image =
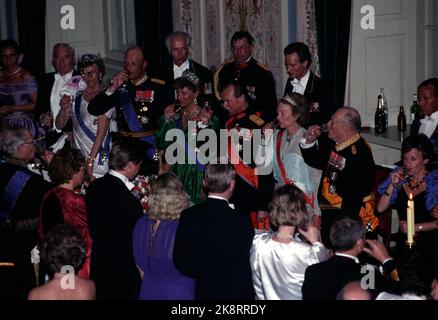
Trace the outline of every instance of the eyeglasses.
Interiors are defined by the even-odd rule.
[[[36,145],[37,145],[38,141],[36,140],[32,140],[34,141],[30,141],[21,143],[21,145],[31,144]]]

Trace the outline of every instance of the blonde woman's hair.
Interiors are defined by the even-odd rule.
[[[278,227],[284,225],[289,226],[304,227],[308,222],[307,206],[304,194],[299,188],[293,185],[285,185],[275,190],[269,207],[270,211],[270,220],[273,225]]]
[[[179,218],[181,211],[189,206],[188,196],[183,185],[175,174],[171,172],[159,175],[155,182],[153,183],[151,192],[148,203],[149,207],[148,214],[150,219],[159,220],[173,220]]]

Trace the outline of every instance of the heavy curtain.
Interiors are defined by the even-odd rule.
[[[315,0],[315,8],[317,31],[319,58],[319,62],[321,77],[324,79],[327,86],[328,98],[327,105],[330,109],[329,112],[333,113],[344,104],[344,100],[348,60],[349,48],[351,12],[351,0]]]
[[[143,48],[149,61],[148,66],[148,73],[152,75],[157,75],[162,68],[170,62],[170,58],[165,45],[165,39],[168,34],[172,32],[173,27],[172,20],[172,9],[171,0],[135,0],[135,12],[136,28],[137,44]]]
[[[24,55],[24,57],[22,65],[34,75],[38,78],[45,73],[45,38],[46,32],[45,28],[46,20],[46,0],[16,0],[17,12],[17,18],[19,37],[19,43]]]

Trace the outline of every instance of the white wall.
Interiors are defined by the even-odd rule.
[[[420,77],[416,64],[418,52],[422,46],[417,44],[417,1],[407,0],[353,0],[352,13],[352,38],[350,56],[350,90],[349,105],[358,108],[361,114],[363,126],[374,126],[374,116],[379,88],[384,88],[388,101],[389,121],[390,125],[396,124],[396,119],[400,105],[409,106],[411,103],[412,93],[416,91],[417,82]],[[375,30],[362,30],[360,22],[363,16],[360,11],[363,5],[372,5],[375,9]]]
[[[106,78],[108,78],[123,68],[123,55],[126,48],[135,44],[136,33],[135,33],[134,0],[51,0],[47,2],[46,41],[46,72],[54,70],[51,66],[51,57],[53,45],[59,42],[66,42],[70,44],[75,48],[77,58],[86,53],[99,54],[104,58],[107,71]],[[75,8],[75,30],[63,30],[60,25],[61,17],[60,10],[62,6],[68,4]]]
[[[46,38],[46,71],[53,71],[53,67],[51,67],[51,57],[53,45],[60,42],[64,42],[68,43],[74,47],[76,52],[77,57],[86,53],[99,53],[104,56],[103,21],[103,0],[97,0],[91,1],[87,0],[51,0],[47,2]],[[60,11],[63,5],[71,5],[75,10],[75,29],[62,30],[60,22],[62,17]]]
[[[438,49],[438,0],[353,0],[352,13],[352,31],[349,68],[350,76],[347,86],[349,93],[346,97],[346,104],[359,109],[363,122],[363,126],[374,126],[374,114],[377,102],[377,96],[379,88],[384,88],[387,96],[389,109],[389,125],[395,125],[400,105],[408,109],[412,103],[412,96],[420,82],[429,77],[438,75],[438,58],[436,53]],[[362,30],[360,23],[363,16],[360,11],[363,5],[372,5],[375,10],[375,30]]]

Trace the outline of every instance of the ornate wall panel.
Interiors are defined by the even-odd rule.
[[[197,61],[201,61],[202,52],[201,47],[200,17],[200,4],[198,0],[173,0],[173,16],[174,30],[183,31],[187,33],[191,36],[192,41],[191,48],[191,57]]]
[[[303,42],[308,46],[313,57],[312,62],[311,68],[316,74],[320,75],[319,68],[318,48],[317,43],[316,21],[315,12],[315,4],[314,0],[297,0],[296,4],[297,6],[297,27],[298,33],[297,37],[298,41]]]
[[[206,67],[215,69],[221,64],[222,60],[221,53],[220,20],[219,14],[220,8],[218,0],[205,0],[205,9],[206,25],[205,23],[206,35],[205,39],[206,45]]]
[[[285,44],[281,43],[282,36],[281,32],[282,28],[281,14],[280,10],[281,0],[205,0],[203,4],[198,0],[174,0],[174,28],[185,31],[192,35],[193,40],[192,49],[195,60],[201,61],[210,68],[217,68],[222,62],[232,59],[232,54],[230,46],[230,39],[237,30],[248,30],[255,39],[255,45],[253,56],[259,61],[269,66],[273,73],[276,80],[278,95],[282,93],[284,86],[282,80],[282,72],[284,71],[282,50]],[[200,31],[202,25],[204,29]]]

